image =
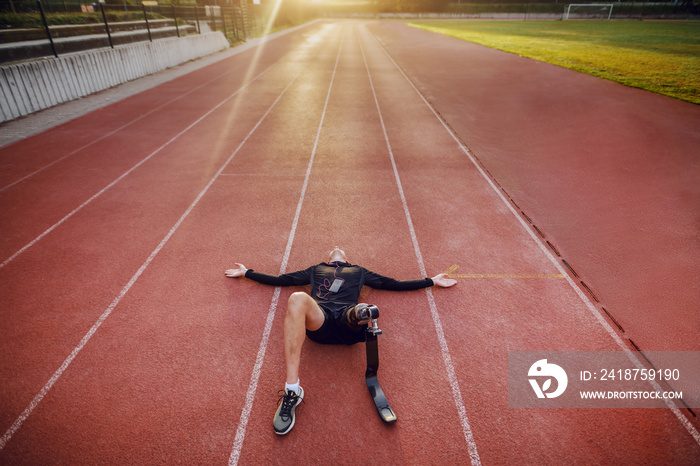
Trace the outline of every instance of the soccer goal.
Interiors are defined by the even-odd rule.
[[[588,3],[590,4],[569,4],[567,8],[564,20],[575,19],[573,18],[582,19],[584,18],[589,19],[596,19],[601,18],[609,20],[611,16],[613,8],[613,4]]]

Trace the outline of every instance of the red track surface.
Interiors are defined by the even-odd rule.
[[[626,303],[621,285],[607,293],[608,268],[591,266],[572,229],[542,201],[547,177],[500,161],[514,156],[500,144],[498,121],[509,122],[506,102],[514,102],[491,87],[465,86],[455,93],[455,76],[468,79],[533,62],[392,23],[321,22],[0,150],[2,187],[59,161],[0,193],[3,234],[1,246],[0,417],[1,463],[225,463],[232,457],[242,463],[469,463],[695,463],[700,457],[696,422],[667,409],[607,410],[544,410],[507,408],[507,350],[619,350],[618,337],[571,278],[512,278],[560,273],[562,267],[451,136],[374,38],[375,33],[495,176],[528,213],[550,233],[580,273],[599,287],[604,298]],[[289,289],[280,291],[244,280],[227,280],[222,272],[237,260],[260,271],[296,270],[318,262],[333,245],[342,245],[353,262],[401,279],[421,276],[416,244],[430,276],[457,264],[461,273],[501,275],[495,278],[462,279],[455,288],[403,293],[373,291],[364,297],[382,308],[380,379],[400,421],[387,427],[377,417],[364,383],[364,348],[304,345],[301,380],[306,396],[293,431],[281,439],[271,429],[277,391],[283,381],[282,318]],[[698,122],[696,107],[594,80],[587,84],[620,103],[651,99],[670,117]],[[576,74],[548,67],[546,73],[571,100],[557,110],[561,124],[580,128],[579,112],[565,122],[572,105],[581,105]],[[666,317],[670,329],[697,326],[697,316],[681,307],[698,295],[692,283],[688,294],[672,287],[676,307]],[[684,336],[664,346],[648,339],[651,349],[697,349],[697,340]],[[552,131],[521,131],[522,148],[547,146],[538,136],[552,136]],[[542,114],[547,104],[523,93],[516,109]],[[657,325],[649,314],[628,314],[630,328]],[[460,68],[463,60],[446,60],[440,53],[461,54],[475,64],[471,75]],[[681,185],[689,203],[697,202],[697,185]],[[521,93],[535,92],[536,83],[521,79]],[[407,219],[395,176],[399,176],[411,222]],[[618,193],[603,179],[603,198]],[[573,204],[577,192],[557,190]],[[550,153],[533,150],[540,162]],[[562,216],[572,215],[562,200]],[[438,328],[445,331],[441,350]],[[627,226],[629,217],[613,218]]]
[[[417,32],[396,23],[377,26],[391,53],[456,132],[570,264],[634,342],[644,350],[700,351],[700,282],[698,225],[700,221],[700,106],[627,87],[545,63],[493,50],[457,39],[422,31]]]

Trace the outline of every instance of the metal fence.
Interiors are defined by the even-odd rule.
[[[152,41],[159,38],[197,34],[220,30],[231,44],[261,34],[262,19],[258,17],[261,13],[246,1],[228,6],[162,5],[147,1],[140,5],[92,3],[77,3],[64,0],[44,1],[39,0],[9,2],[4,1],[5,10],[0,12],[0,62],[16,61],[71,52],[147,40]]]

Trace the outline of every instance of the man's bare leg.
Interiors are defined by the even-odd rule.
[[[316,331],[324,324],[325,315],[317,303],[307,294],[303,292],[295,292],[289,297],[284,324],[285,358],[286,366],[286,382],[289,384],[296,384],[299,379],[299,370],[301,349],[306,335],[305,330]]]
[[[299,383],[299,369],[301,349],[305,338],[306,330],[317,330],[324,324],[325,316],[319,305],[307,294],[302,292],[295,292],[289,297],[284,324],[285,357],[287,373],[287,382],[278,403],[278,407],[273,420],[273,427],[276,434],[285,435],[292,429],[295,423],[295,409],[303,400],[304,392]]]

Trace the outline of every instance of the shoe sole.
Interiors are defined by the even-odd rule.
[[[278,435],[285,435],[294,427],[296,418],[296,413],[295,413],[291,423],[288,428],[283,431],[277,431],[275,428],[275,433]],[[294,407],[295,408],[302,402],[304,393],[302,388],[300,386],[300,393],[299,398],[297,402]]]

